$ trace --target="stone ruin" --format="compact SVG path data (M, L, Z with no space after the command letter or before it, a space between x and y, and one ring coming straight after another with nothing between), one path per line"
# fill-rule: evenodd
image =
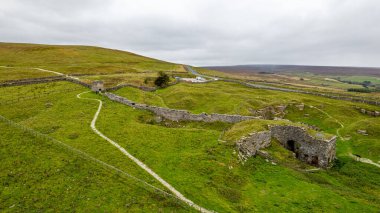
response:
M378 111L374 111L366 109L361 108L357 106L355 106L355 109L359 110L362 114L364 114L375 117L379 117L380 116L380 112Z
M97 93L100 92L104 91L104 86L103 81L94 81L91 86L91 89L92 91Z
M287 109L287 105L278 105L276 106L269 106L258 110L252 109L248 110L255 116L259 116L263 118L263 119L267 119L282 118L286 115L285 110Z
M282 146L294 153L296 158L311 165L324 168L328 167L335 158L336 152L335 148L336 144L336 138L335 136L330 139L324 139L322 135L318 136L313 136L308 133L306 128L288 125L277 125L275 126L269 126L269 130L249 134L249 136L241 138L237 143L237 147L239 151L240 156L243 160L255 155L261 149L270 146L272 137L276 139L280 142Z

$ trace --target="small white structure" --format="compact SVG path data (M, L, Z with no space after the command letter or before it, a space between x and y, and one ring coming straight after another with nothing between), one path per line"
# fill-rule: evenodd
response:
M207 80L205 78L198 76L196 78L197 81L205 82Z
M94 81L92 84L91 89L92 91L97 93L100 92L104 91L104 86L103 81Z
M205 78L201 77L197 76L199 77L193 78L179 78L180 81L182 81L194 83L200 83L207 82L207 80Z

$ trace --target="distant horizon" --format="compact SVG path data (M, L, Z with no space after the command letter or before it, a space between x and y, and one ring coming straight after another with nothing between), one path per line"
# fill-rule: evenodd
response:
M284 1L280 0L257 0L233 2L226 0L213 1L189 0L178 1L174 0L162 0L158 1L144 0L77 1L73 0L61 1L54 0L48 1L3 0L0 9L0 40L19 43L65 44L97 46L133 52L150 57L181 64L191 64L195 66L214 66L242 64L307 64L321 66L380 67L380 31L377 26L380 19L380 2L371 0L347 0L343 2L338 0L309 1L297 0Z
M336 65L324 65L302 64L274 64L276 63L271 64L259 63L243 64L221 65L197 65L182 63L178 63L179 64L189 65L197 67L224 67L245 66L299 66L320 67L332 67L353 68L364 68L375 69L380 68L380 66L376 67L377 66L370 67L372 66L358 66ZM74 44L66 43L62 44L46 43L36 43L22 42L18 42L0 41L0 43L22 44L43 45L65 46L88 46L115 50L128 52L146 57L152 58L173 63L176 63L176 62L166 60L147 55L142 54L138 52L133 52L129 50L120 49L116 48L112 48L104 46L99 46L87 44Z
M248 66L292 66L309 67L324 67L349 68L363 68L376 69L380 68L380 65L379 67L363 66L353 66L335 65L318 65L300 64L236 64L234 65L219 65L215 66L211 65L201 66L196 66L199 67L234 67L241 66L239 67Z

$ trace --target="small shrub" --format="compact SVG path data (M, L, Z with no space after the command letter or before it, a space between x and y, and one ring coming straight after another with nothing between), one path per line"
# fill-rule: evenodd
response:
M218 193L225 198L231 202L236 203L238 203L241 199L241 192L235 189L227 187L223 187L218 189Z
M367 88L350 88L346 91L351 92L356 92L365 93L369 93L373 92L373 91Z
M169 82L170 79L168 75L165 73L161 71L160 70L159 75L154 82L155 85L162 88L167 86Z
M68 137L68 138L73 140L74 139L78 138L79 136L79 134L77 133L71 133L73 134L69 134Z

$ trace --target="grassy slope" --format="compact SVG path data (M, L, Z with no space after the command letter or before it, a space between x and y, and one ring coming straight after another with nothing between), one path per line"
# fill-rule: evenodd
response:
M186 109L192 112L197 113L205 112L210 113L222 113L250 115L250 109L259 109L273 105L288 105L286 119L318 126L321 130L334 135L341 126L336 122L335 118L346 126L340 130L341 135L345 137L352 137L349 141L343 142L350 144L350 149L344 152L352 152L371 159L377 162L380 160L380 138L378 132L380 132L380 118L375 118L362 114L355 109L354 106L360 106L366 109L376 110L380 111L379 107L370 106L366 105L314 96L292 93L247 88L238 84L221 82L215 82L206 84L180 84L151 93L129 88L119 89L116 93L135 101L155 105L179 109ZM306 106L302 112L295 107L288 104L293 103L304 103ZM311 105L318 107L333 116L333 119L317 110L309 107ZM366 136L357 134L357 129L367 129L370 135Z
M155 124L150 113L133 109L124 105L105 100L104 107L99 118L98 128L108 136L118 142L133 154L152 168L160 175L180 191L198 204L220 212L241 211L329 211L333 210L342 211L375 211L378 206L379 189L377 184L379 176L378 169L357 164L349 159L345 159L340 167L336 168L335 173L323 172L316 174L305 174L281 165L276 166L266 163L262 158L253 158L243 165L238 162L234 146L230 144L219 143L218 139L223 129L230 126L225 124L179 123ZM97 102L76 99L75 95L81 91L76 91L71 93L62 94L15 104L12 108L5 106L0 107L1 113L30 127L51 135L71 145L150 182L155 183L123 156L119 152L91 132L89 124L97 107ZM1 88L2 91L15 92L21 89L25 92L34 90L37 84L23 87ZM78 87L68 83L61 82L44 85L46 91L55 87ZM367 174L365 178L358 175L363 172ZM98 97L93 94L86 94L87 97Z
M6 81L13 80L17 80L35 78L40 78L45 77L56 76L56 74L47 72L44 72L32 69L24 68L10 68L0 67L0 83Z
M43 141L19 130L9 126L4 123L0 123L1 134L0 139L0 180L2 184L0 195L0 211L7 212L51 211L56 212L69 211L90 212L99 211L103 212L134 211L139 212L169 210L183 211L187 210L172 201L151 190L144 189L139 183L124 176L120 176L111 170L107 170L103 167L84 159L65 149L50 142Z
M16 94L29 95L37 91L49 91L58 90L61 88L67 88L78 89L74 91L47 95L36 99L18 102L11 105L0 105L0 110L2 115L21 124L32 128L42 133L50 135L64 142L93 156L97 156L97 158L127 171L131 171L135 175L140 176L147 181L153 181L150 177L143 175L146 173L141 171L131 162L125 162L126 157L121 154L117 149L112 147L104 140L94 133L90 127L90 123L97 108L96 102L89 100L81 100L76 98L77 94L88 90L78 85L66 82L54 82L56 83L29 85L25 86L0 88L2 92L9 94L13 92ZM6 96L7 99L13 96Z
M200 127L195 126L191 129L186 128L188 124L180 124L175 128L169 128L157 125L138 123L140 112L120 104L108 104L100 118L100 124L105 133L115 139L137 156L144 161L182 192L198 203L219 212L240 211L288 211L293 210L304 211L341 210L339 211L357 210L372 211L363 205L375 205L369 200L377 198L379 188L375 185L380 176L376 167L363 170L371 175L367 177L372 181L366 184L365 192L361 192L362 183L354 179L354 186L349 186L350 182L340 183L341 179L350 179L347 175L338 176L339 171L330 175L328 172L312 175L300 173L283 166L274 166L259 158L252 159L243 166L238 162L234 145L217 142L221 131L208 126ZM353 165L358 165L347 158L347 165L350 169L350 175L359 176L361 171L351 171ZM352 191L358 191L359 196L349 196ZM111 129L109 124L113 124ZM340 194L344 194L344 199Z
M108 74L113 73L151 71L175 71L184 72L183 67L182 66L146 57L123 51L87 46L51 45L24 44L6 43L0 43L0 65L18 67L36 67L50 69L60 72L70 74L95 74L104 73Z

